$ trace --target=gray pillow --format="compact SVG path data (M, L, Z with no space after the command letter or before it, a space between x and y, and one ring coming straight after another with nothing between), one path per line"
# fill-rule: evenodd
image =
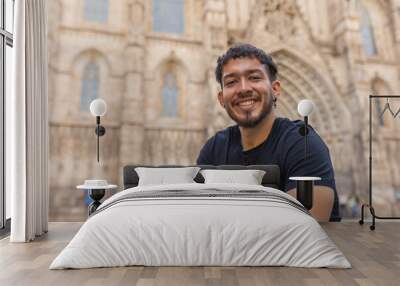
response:
M135 170L138 175L139 179L138 186L155 185L172 184L195 183L194 179L201 168L197 167L186 167L156 168L140 167L136 167Z
M201 170L200 172L204 178L206 184L209 183L232 183L241 184L260 185L262 184L262 180L266 172L262 170L225 170L209 169Z

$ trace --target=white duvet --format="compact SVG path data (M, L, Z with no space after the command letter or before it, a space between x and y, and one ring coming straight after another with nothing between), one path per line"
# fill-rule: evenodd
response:
M144 198L118 201L122 198L148 191L188 190L206 193L208 190L219 191L263 191L268 194L278 196L286 200L299 204L294 198L278 190L261 186L230 184L193 184L162 185L137 187L122 191L105 201L99 208L98 212L87 220L72 240L50 265L50 269L108 267L134 265L157 266L278 266L350 268L350 264L320 226L310 215L296 207L278 200L249 197L203 197L177 196L170 198Z

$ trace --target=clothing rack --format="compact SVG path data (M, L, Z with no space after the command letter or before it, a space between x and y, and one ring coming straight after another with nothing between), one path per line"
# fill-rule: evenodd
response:
M389 98L400 98L400 95L370 95L369 98L369 204L362 204L361 209L361 218L359 222L360 225L363 225L364 221L364 209L365 207L369 208L370 212L372 216L372 225L370 225L370 230L375 230L375 219L400 219L400 217L385 217L377 215L373 206L372 199L372 100L375 98L381 99L382 98L386 98L387 102L383 111L379 116L383 116L387 108L391 114L395 118L399 114L400 109L398 112L394 113L390 107L389 102L388 103Z

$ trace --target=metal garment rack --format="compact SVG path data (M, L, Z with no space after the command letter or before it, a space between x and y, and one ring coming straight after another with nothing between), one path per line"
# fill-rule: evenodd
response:
M387 100L390 98L400 98L400 95L370 95L369 98L369 203L361 205L361 218L359 222L360 226L364 224L364 209L365 207L369 208L370 212L372 216L372 225L370 225L370 230L375 230L375 219L400 219L400 217L384 217L376 215L375 210L372 203L372 100L375 98L386 98ZM395 116L392 111L391 113L393 117L397 116L398 111ZM383 116L383 112L382 114L379 116ZM387 109L385 108L384 112Z

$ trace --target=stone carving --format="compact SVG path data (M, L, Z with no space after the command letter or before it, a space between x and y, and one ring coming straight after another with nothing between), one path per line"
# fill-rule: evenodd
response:
M140 1L134 0L136 1L130 1L128 5L129 5L129 18L133 26L133 27L144 24L143 23L144 17L144 4Z
M334 116L343 118L344 111L335 103L333 93L327 86L326 84L313 68L289 53L285 51L278 51L272 55L278 65L279 73L279 77L282 82L282 87L290 92L296 102L304 98L309 98L313 100L318 107L319 112L315 115L320 132L332 131L340 129L340 121L331 120Z
M181 164L183 165L194 164L205 139L205 134L203 131L191 130L174 130L157 128L159 129L147 129L145 132L145 140L148 144L145 144L146 164L158 165L167 164Z
M296 3L292 0L266 0L264 6L265 28L269 33L275 34L281 39L293 35L297 32L297 29L294 22L296 18Z

